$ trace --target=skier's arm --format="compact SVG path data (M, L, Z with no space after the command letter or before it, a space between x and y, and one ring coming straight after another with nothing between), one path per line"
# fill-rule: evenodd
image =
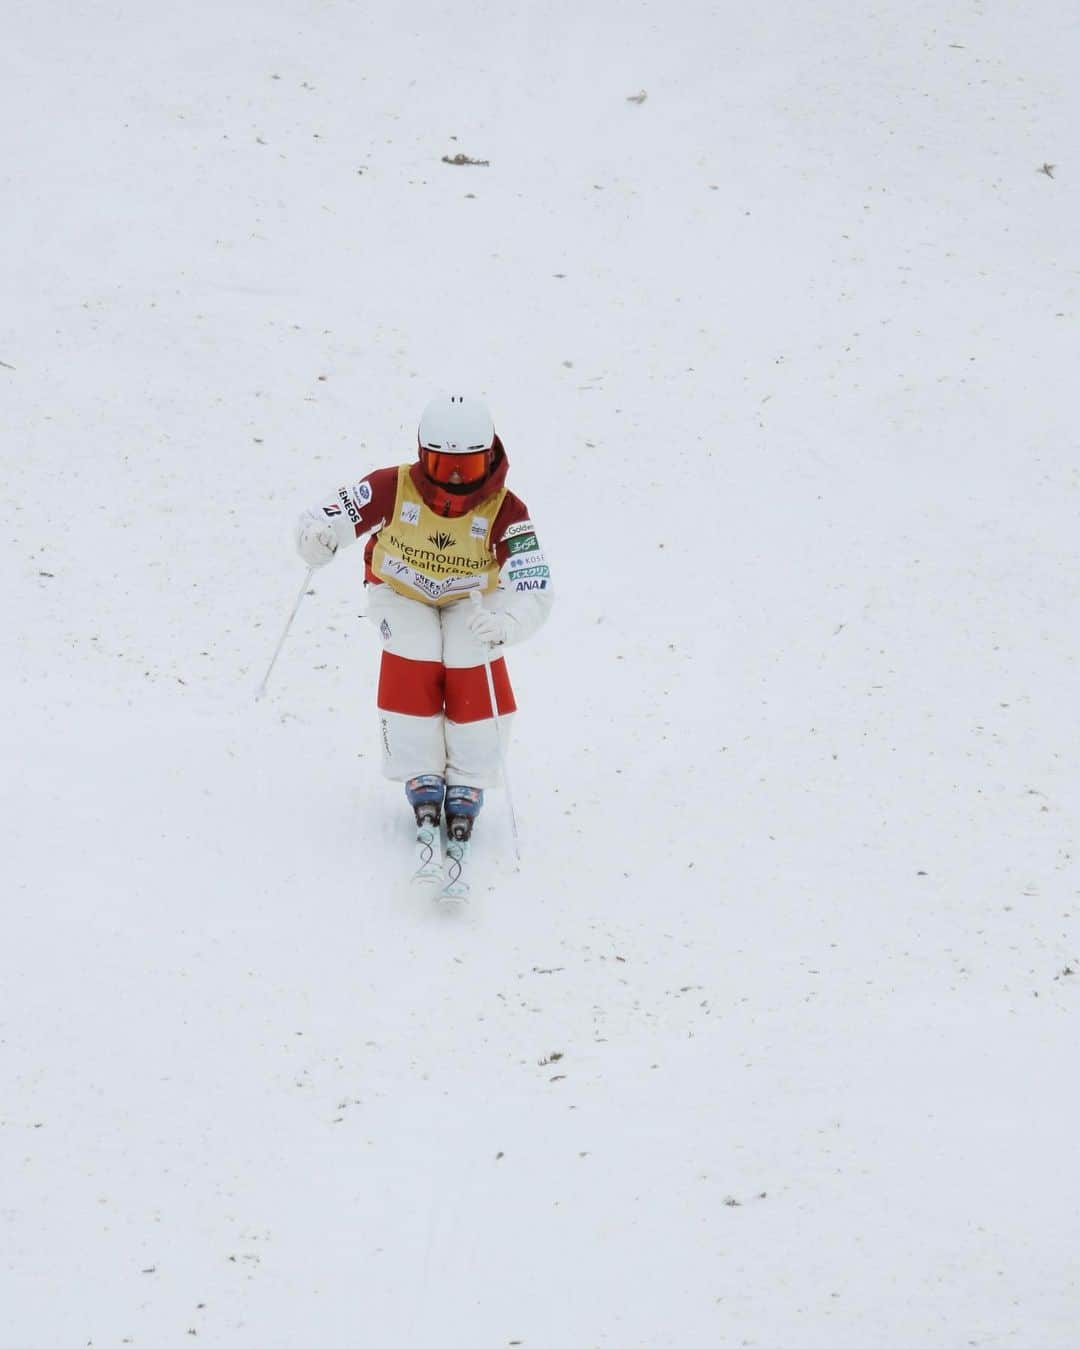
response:
M396 491L397 471L394 467L375 471L359 482L339 488L333 495L301 515L296 527L296 544L301 556L309 566L320 566L330 561L339 548L347 547L364 535L381 526L392 512Z
M500 565L499 588L485 600L484 607L469 625L477 637L494 645L511 644L522 641L533 635L547 619L553 602L553 594L550 569L542 551L534 526L523 503L509 493L493 528L495 558Z

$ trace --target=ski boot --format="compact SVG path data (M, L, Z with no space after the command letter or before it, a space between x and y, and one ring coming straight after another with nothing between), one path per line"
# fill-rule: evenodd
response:
M447 863L443 897L450 899L465 899L469 893L469 884L466 873L466 869L473 826L483 803L483 790L463 785L452 785L446 791L447 839Z

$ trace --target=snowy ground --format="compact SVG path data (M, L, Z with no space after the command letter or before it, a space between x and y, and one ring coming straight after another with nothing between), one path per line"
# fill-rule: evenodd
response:
M715 4L375 4L10 0L4 35L6 246L0 261L5 602L0 1029L0 1349L215 1345L273 1349L663 1349L1071 1348L1080 1316L1080 1168L1075 1140L1080 887L1075 864L1080 465L1071 385L1077 367L1079 22L1066 3ZM510 663L522 708L512 764L526 860L515 875L503 799L490 796L479 894L455 921L401 892L408 822L398 790L380 780L372 710L377 649L364 627L358 549L316 578L262 705L252 699L304 573L289 540L294 515L337 483L409 455L420 406L450 385L487 396L556 572L555 617Z

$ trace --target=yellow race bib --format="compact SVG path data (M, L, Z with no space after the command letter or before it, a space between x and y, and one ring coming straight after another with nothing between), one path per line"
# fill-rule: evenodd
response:
M374 575L407 597L440 607L473 591L484 592L496 588L499 570L490 541L491 530L506 493L505 487L482 502L478 508L452 520L438 516L426 505L410 477L410 465L399 466L394 512L378 533L370 564Z

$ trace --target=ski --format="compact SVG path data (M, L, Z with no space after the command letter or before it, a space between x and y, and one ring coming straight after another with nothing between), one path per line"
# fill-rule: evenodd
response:
M455 784L445 791L446 817L446 841L444 846L439 817L444 795L444 782L441 776L430 774L408 779L406 793L416 815L416 835L412 886L427 888L440 900L452 905L466 900L470 893L468 858L473 824L483 801L483 789Z
M463 902L469 897L470 889L468 874L469 841L450 836L446 846L446 860L441 897L442 901Z
M445 798L447 835L446 858L442 896L444 902L463 902L470 896L469 864L470 840L474 824L483 802L483 789L453 783L448 787Z
M410 883L417 886L435 888L443 886L444 878L441 834L438 823L425 819L417 825L414 859L415 867Z

